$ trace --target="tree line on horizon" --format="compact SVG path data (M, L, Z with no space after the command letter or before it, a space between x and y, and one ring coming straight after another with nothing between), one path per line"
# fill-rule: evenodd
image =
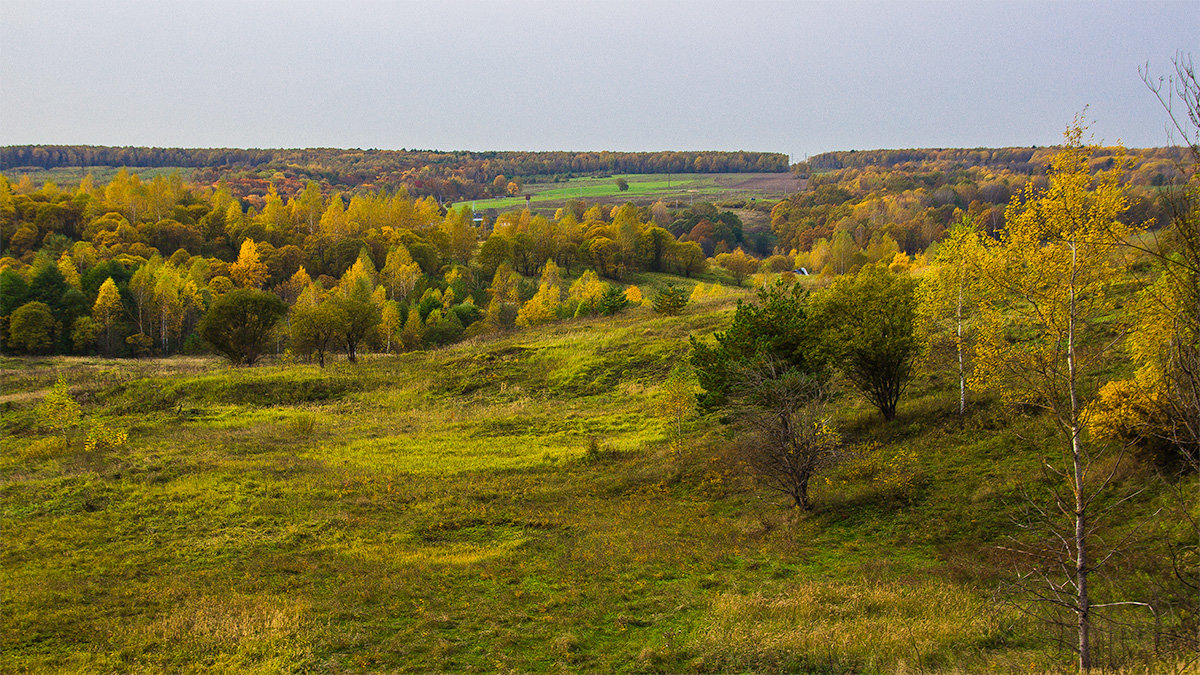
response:
M787 154L735 151L588 152L460 151L311 148L305 149L274 149L119 147L72 145L17 145L0 147L0 170L73 167L194 168L192 179L205 184L255 176L271 179L277 184L286 177L302 184L312 179L326 189L347 190L359 187L395 190L402 187L415 196L433 196L440 201L486 198L506 194L510 180L538 177L553 180L587 175L663 173L780 173L788 171Z
M885 168L906 167L911 169L919 166L936 164L951 168L989 167L1021 173L1042 173L1057 150L1056 146L1029 147L975 148L928 148L831 151L818 154L794 165L793 170L802 173L828 171L850 168L862 169L869 167ZM1173 165L1186 160L1186 149L1171 147L1132 149L1133 154L1148 159L1165 160ZM1116 147L1098 148L1105 155L1110 155Z

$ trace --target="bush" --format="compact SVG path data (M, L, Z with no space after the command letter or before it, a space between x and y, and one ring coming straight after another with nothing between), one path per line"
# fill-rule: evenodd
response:
M238 289L218 298L200 323L198 332L214 350L224 356L234 365L253 365L265 350L272 328L287 313L287 305L277 295L253 289Z
M49 306L41 302L33 301L23 305L12 313L9 324L8 344L22 351L33 354L48 353L53 345L60 326L54 317Z
M668 316L678 315L688 303L688 296L683 290L674 288L674 285L669 283L666 288L659 291L653 296L652 301L653 308L656 313Z
M110 427L102 422L93 422L85 440L85 448L88 452L92 452L118 448L124 445L128 437L128 432Z
M602 315L612 315L617 313L624 309L629 303L626 292L618 286L613 285L608 287L604 295L600 298L599 305L599 310Z

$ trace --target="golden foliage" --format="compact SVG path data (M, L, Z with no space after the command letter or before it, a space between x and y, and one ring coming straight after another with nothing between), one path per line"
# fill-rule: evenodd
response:
M568 293L568 299L579 304L578 314L594 313L600 301L606 291L606 284L600 281L596 273L588 268L570 287Z
M65 444L69 443L68 439L70 430L79 425L82 419L82 411L77 401L71 396L65 377L59 376L55 384L38 407L38 416L44 424L61 435Z
M544 266L538 290L532 298L521 307L516 318L516 325L523 327L534 326L552 321L556 319L561 300L561 289L559 269L553 261L549 259Z
M124 445L128 437L127 431L110 427L102 422L93 422L85 440L85 449L89 452L100 450L116 449Z
M1154 376L1143 369L1132 379L1110 381L1103 386L1089 408L1087 427L1092 436L1098 439L1128 442L1145 436L1148 430L1161 424L1160 412L1162 408L1161 389L1155 386Z
M1054 158L1045 191L1035 190L1032 184L1005 209L1006 226L999 241L986 246L973 270L982 284L979 336L972 385L999 389L1006 400L1052 409L1067 423L1074 424L1081 410L1071 402L1076 370L1094 365L1095 354L1082 349L1086 337L1116 305L1109 289L1120 276L1121 266L1116 254L1118 245L1137 230L1119 221L1129 205L1121 177L1124 161L1116 161L1111 169L1092 175L1088 165L1093 150L1081 145L1082 128L1076 126L1067 132L1067 143Z
M625 297L629 302L630 304L635 306L643 303L643 295L638 286L634 285L630 285L625 292Z
M247 238L242 243L237 261L230 266L230 276L240 287L249 288L260 288L266 280L268 271L266 264L261 261L257 246L252 239Z

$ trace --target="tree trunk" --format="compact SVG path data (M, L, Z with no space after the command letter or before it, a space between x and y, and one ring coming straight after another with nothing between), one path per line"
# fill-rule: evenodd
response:
M1090 642L1090 598L1088 586L1088 558L1087 553L1083 449L1080 437L1080 421L1081 413L1077 391L1077 377L1075 351L1075 327L1077 315L1076 280L1077 250L1072 244L1072 260L1071 277L1068 284L1069 300L1067 344L1067 355L1069 398L1069 426L1071 433L1072 475L1072 487L1075 499L1074 512L1075 525L1074 542L1076 550L1075 572L1077 597L1076 609L1078 620L1078 669L1081 674L1089 672L1091 667Z
M880 410L886 421L893 421L896 416L896 409L898 401L898 395L894 397L889 396L889 400L886 400L882 406L880 406Z
M1078 649L1079 653L1078 668L1080 673L1086 673L1091 669L1090 646L1090 598L1088 584L1088 564L1086 534L1086 518L1082 487L1083 471L1078 438L1078 428L1072 430L1073 435L1074 479L1076 486L1075 505L1076 582L1078 594Z
M958 367L960 382L960 405L959 412L960 418L964 416L965 412L965 379L962 334L963 284L960 282L958 289L958 293L956 315L957 320L956 325L957 338L956 345L957 349Z

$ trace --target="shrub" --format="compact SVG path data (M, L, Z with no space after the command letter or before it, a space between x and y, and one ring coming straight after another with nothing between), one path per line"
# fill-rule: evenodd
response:
M51 390L45 397L38 407L38 414L43 423L61 435L64 445L69 445L69 432L78 425L82 419L82 409L69 392L67 383L64 377L60 376Z
M110 427L102 422L93 422L85 441L85 449L89 452L94 452L98 450L116 449L124 445L128 437L128 432Z
M617 313L624 309L630 303L624 290L617 286L609 286L599 302L599 310L602 315L612 315Z
M689 300L688 296L683 290L674 288L674 285L669 283L666 288L659 291L653 296L652 303L654 310L656 313L668 316L678 315L687 304Z
M54 317L49 306L41 302L33 301L23 305L13 312L9 322L7 343L11 346L28 353L35 354L48 352L53 345L60 326Z
M287 305L277 295L253 289L238 289L218 298L200 323L198 332L209 345L235 365L253 365L266 348L271 329L287 313Z

